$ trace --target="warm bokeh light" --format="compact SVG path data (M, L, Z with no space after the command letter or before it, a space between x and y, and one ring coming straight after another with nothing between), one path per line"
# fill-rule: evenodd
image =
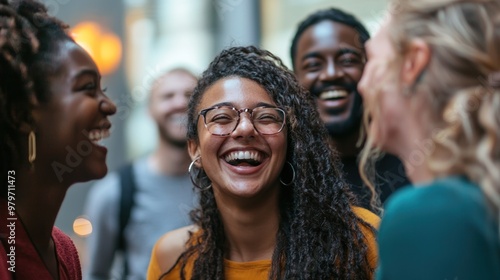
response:
M95 22L82 22L74 27L71 31L71 33L76 42L84 48L92 57L95 61L102 75L106 75L112 73L119 66L122 55L122 44L120 38L116 35L110 32L107 32Z
M92 232L92 225L90 221L87 218L83 217L78 217L73 223L73 231L78 235L84 237L90 235Z

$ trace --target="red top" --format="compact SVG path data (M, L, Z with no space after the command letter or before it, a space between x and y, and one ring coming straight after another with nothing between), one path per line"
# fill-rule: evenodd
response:
M4 198L0 198L0 237L1 241L0 246L0 279L14 279L18 280L31 279L48 279L52 280L52 277L36 250L22 224L21 220L16 213L8 211L8 203ZM82 275L78 253L71 239L59 229L54 227L52 233L52 237L55 247L59 270L59 280L78 280L82 279Z

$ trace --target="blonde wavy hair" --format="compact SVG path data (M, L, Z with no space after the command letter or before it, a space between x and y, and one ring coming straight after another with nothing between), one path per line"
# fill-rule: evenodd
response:
M431 141L433 149L426 155L425 164L436 177L454 174L462 174L478 184L497 214L500 210L500 90L497 84L494 89L488 82L489 76L500 69L500 0L391 0L390 5L391 20L389 28L390 36L398 56L403 57L411 40L417 38L426 42L431 49L431 57L427 66L412 87L410 94L421 94L431 105L427 113L433 124ZM369 134L361 156L360 172L366 183L373 189L373 185L368 171L372 170L373 159L381 152L374 144ZM370 112L365 110L365 128L367 124Z

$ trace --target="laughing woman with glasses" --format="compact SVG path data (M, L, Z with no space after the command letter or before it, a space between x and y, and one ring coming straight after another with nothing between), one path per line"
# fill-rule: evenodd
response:
M189 104L188 137L188 148L193 161L190 167L190 174L196 187L200 189L200 207L191 214L195 225L169 232L158 241L153 251L148 272L149 279L370 279L377 260L374 236L375 228L378 224L378 217L369 211L352 206L353 198L342 177L337 156L328 146L328 136L315 108L313 100L297 83L293 75L276 56L255 47L237 47L223 51L210 65L197 85Z

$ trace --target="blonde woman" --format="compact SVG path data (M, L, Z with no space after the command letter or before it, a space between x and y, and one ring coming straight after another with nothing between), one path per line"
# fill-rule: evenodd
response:
M379 32L367 45L368 63L359 87L367 108L365 117L369 139L363 162L379 151L386 151L397 155L403 160L407 173L416 188L408 188L398 193L388 202L379 233L380 263L377 279L500 279L500 246L499 223L500 195L500 90L495 86L491 75L500 70L500 0L403 0L394 1L388 17Z

